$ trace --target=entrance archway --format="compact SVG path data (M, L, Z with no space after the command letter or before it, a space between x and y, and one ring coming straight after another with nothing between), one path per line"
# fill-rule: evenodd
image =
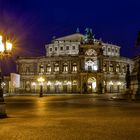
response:
M88 92L92 93L95 92L96 92L96 79L94 77L90 77L92 78L89 78L87 82L88 86Z

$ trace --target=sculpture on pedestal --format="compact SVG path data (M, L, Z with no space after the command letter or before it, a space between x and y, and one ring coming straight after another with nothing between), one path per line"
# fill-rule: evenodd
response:
M88 28L85 29L86 32L84 40L84 44L93 44L94 42L94 37L92 31L92 29Z

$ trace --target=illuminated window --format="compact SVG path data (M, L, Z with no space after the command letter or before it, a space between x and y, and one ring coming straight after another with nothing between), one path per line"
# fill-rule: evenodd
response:
M126 67L127 66L123 65L122 70L123 73L127 72L126 71Z
M72 83L73 85L77 85L77 81L75 79Z
M92 71L92 66L88 66L88 71Z
M41 65L39 67L39 72L42 73L44 72L44 67L45 66Z
M97 71L98 68L97 63L97 59L96 61L90 60L89 60L85 62L85 70L92 71Z
M59 72L59 66L57 62L55 65L54 63L54 70L55 72Z
M97 65L93 65L93 70L96 71L97 71L98 67L97 69Z
M69 64L65 63L63 65L63 72L67 72L68 70L68 65Z
M46 67L46 72L49 73L51 72L51 65L49 63Z
M72 67L72 71L75 72L77 72L77 64L75 63L73 63Z
M118 63L116 66L116 72L120 72L120 67Z
M109 69L110 72L113 72L113 64L110 64Z

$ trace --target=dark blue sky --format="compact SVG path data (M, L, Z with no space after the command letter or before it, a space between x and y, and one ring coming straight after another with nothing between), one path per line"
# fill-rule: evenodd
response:
M102 38L103 41L115 44L122 46L122 56L132 57L134 53L134 45L137 37L137 33L140 29L140 1L138 0L103 0L88 0L84 1L80 0L22 0L0 0L0 31L7 32L10 36L14 42L15 46L14 56L27 56L31 55L35 56L40 55L44 55L45 53L44 45L49 42L54 35L57 37L64 35L70 34L75 32L78 26L83 34L86 27L90 27L92 28L96 38Z

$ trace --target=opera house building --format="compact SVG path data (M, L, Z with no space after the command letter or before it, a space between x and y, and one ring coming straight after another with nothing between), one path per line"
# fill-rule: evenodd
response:
M45 44L46 55L38 57L18 57L16 61L17 70L20 75L20 92L33 93L38 93L40 89L40 85L42 85L44 93L48 93L52 94L57 93L74 93L72 94L79 93L103 93L122 92L126 89L126 84L125 77L128 63L130 67L130 73L134 66L133 62L131 59L120 56L121 47L116 45L105 43L101 40L95 39L92 33L92 29L86 29L85 35L81 34L82 33L77 32L73 34L62 37L57 38L53 38L50 44ZM38 78L42 78L44 81L38 81Z

